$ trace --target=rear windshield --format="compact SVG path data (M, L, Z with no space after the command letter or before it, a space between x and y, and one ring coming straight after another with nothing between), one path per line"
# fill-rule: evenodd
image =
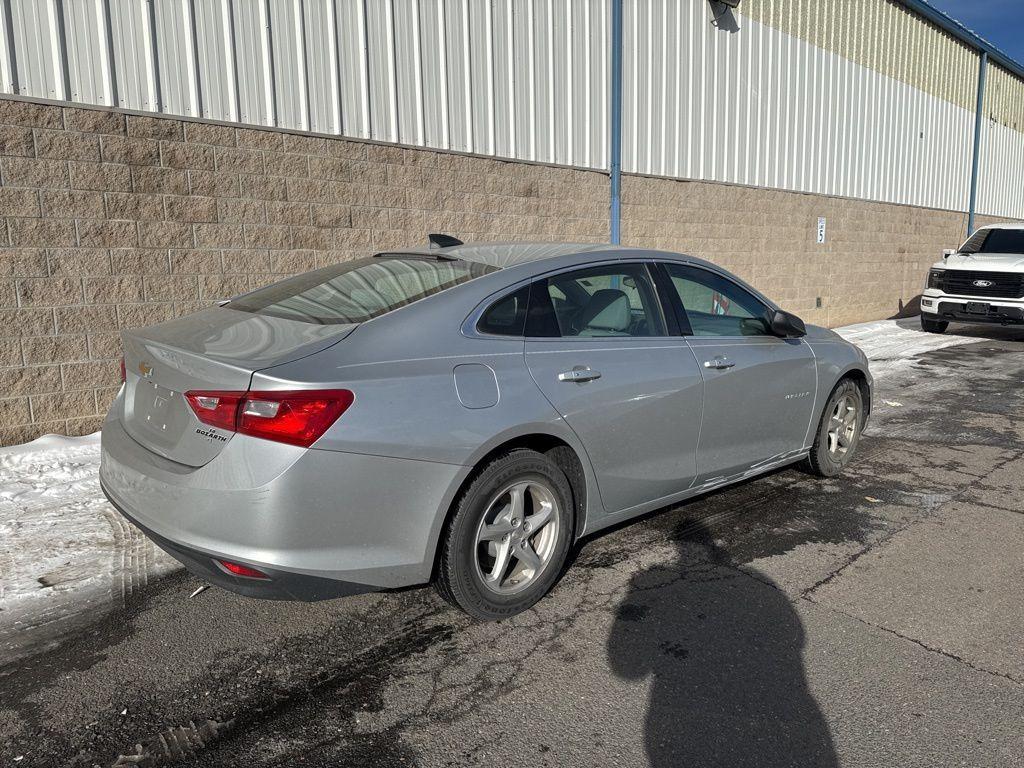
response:
M1024 254L1024 230L1009 229L978 230L964 245L960 253L999 253Z
M238 310L319 324L354 324L363 322L493 271L495 267L472 262L409 256L378 256L334 265L285 280L231 301L228 307Z

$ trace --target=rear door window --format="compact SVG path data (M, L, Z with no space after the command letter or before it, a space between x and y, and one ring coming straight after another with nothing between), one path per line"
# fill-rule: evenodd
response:
M496 267L460 260L445 260L423 257L398 255L373 257L334 265L288 279L233 300L226 306L231 309L319 324L354 324L363 322L493 271Z
M658 298L648 271L644 265L618 263L559 274L535 283L527 325L527 336L594 337L644 337L665 335L665 327Z

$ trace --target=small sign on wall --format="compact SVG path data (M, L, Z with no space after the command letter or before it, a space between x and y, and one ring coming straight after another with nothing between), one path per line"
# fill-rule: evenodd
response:
M816 241L819 245L825 243L826 237L826 217L819 217L817 221L817 234Z

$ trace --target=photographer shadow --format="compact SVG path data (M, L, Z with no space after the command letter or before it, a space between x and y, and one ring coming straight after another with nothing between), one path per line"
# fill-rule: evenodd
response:
M831 733L805 678L802 656L804 637L803 627L788 598L764 576L736 569L702 524L689 521L681 531L677 562L654 565L634 575L610 633L607 649L612 670L626 680L654 679L645 720L645 745L651 765L744 768L748 766L838 766Z

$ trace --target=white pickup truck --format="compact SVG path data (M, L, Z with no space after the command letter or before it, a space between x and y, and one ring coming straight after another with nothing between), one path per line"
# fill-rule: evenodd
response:
M943 260L930 269L921 301L921 323L923 330L934 333L944 333L950 321L971 323L1024 324L1024 224L1006 223L981 227L956 251L945 251Z

